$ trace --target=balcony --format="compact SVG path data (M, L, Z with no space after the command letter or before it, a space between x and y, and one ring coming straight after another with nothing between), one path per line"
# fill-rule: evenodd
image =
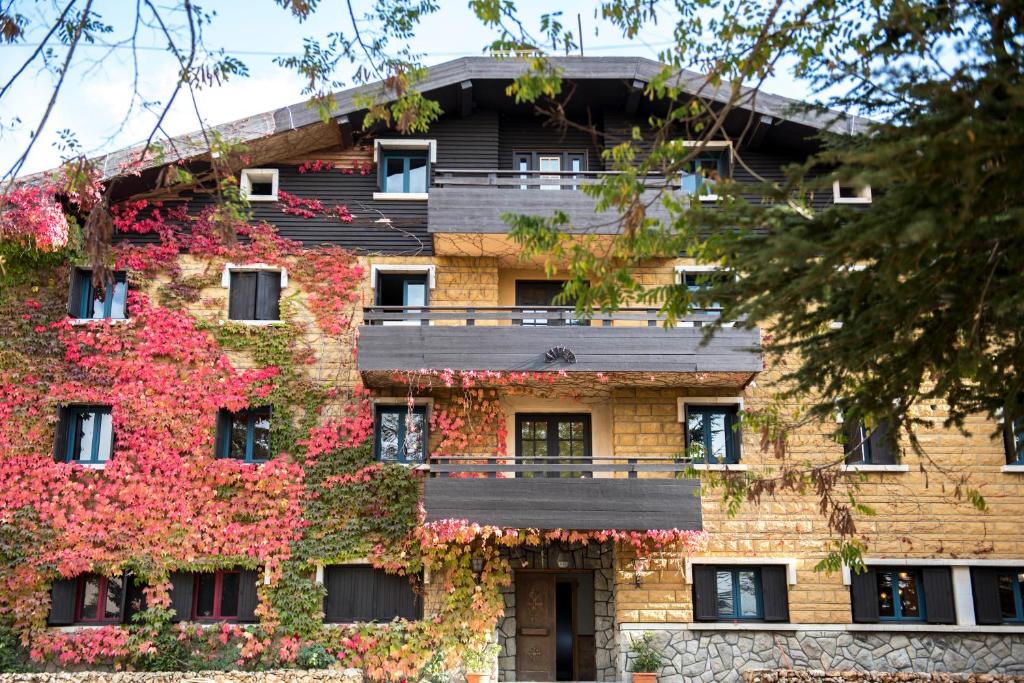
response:
M596 212L594 199L579 189L615 172L593 171L563 171L473 170L440 168L434 170L434 177L428 200L428 232L433 233L507 233L510 226L501 218L504 213L549 216L556 210L564 212L570 219L565 231L575 233L598 234L616 234L619 229L619 215L614 212ZM652 174L648 179L650 204L647 209L649 216L663 220L669 220L669 214L655 197L660 187L678 191L680 183Z
M674 383L698 386L742 387L763 369L759 330L734 327L721 328L706 340L702 327L715 319L716 313L697 313L679 322L677 327L665 328L656 308L627 308L608 314L596 310L588 320L577 320L573 307L381 307L364 308L364 323L359 330L357 366L369 386L387 385L389 374L403 371L440 370L527 372L606 373L676 375Z
M424 504L427 522L448 519L463 519L480 524L522 528L594 530L612 529L627 530L665 529L702 530L699 480L682 478L687 465L677 459L656 456L564 458L558 460L509 458L490 456L433 457L429 476L424 483Z

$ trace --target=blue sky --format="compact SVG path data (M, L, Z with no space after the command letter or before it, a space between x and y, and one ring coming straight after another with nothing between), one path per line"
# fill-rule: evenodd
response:
M164 128L171 136L199 129L196 108L207 124L214 125L303 100L301 78L271 62L275 54L299 54L304 36L323 38L330 31L347 28L347 8L342 0L323 0L312 18L301 24L271 0L209 0L201 6L218 13L204 30L207 47L221 47L245 61L251 75L198 91L195 108L190 98L183 93L165 120ZM152 31L141 37L139 93L148 106L129 107L132 90L131 50L85 46L68 75L54 110L22 173L28 173L54 167L60 162L59 131L72 129L83 151L90 156L134 144L147 136L173 85L177 69L156 35ZM439 0L443 10L425 19L411 45L432 65L462 56L479 55L494 36L481 25L462 0ZM0 168L4 173L24 149L53 89L54 76L38 69L28 71L0 103ZM666 14L659 24L630 42L611 26L595 18L596 2L560 1L565 23L575 24L578 12L583 22L584 48L587 55L633 55L653 58L671 42L672 15ZM0 78L6 83L45 32L44 17L54 17L56 0L45 0L18 8L35 20L25 42L30 46L0 46ZM111 42L124 38L129 31L135 5L125 0L96 0L94 4L106 22L116 26ZM554 3L529 0L518 3L529 28L535 29L542 13L553 9ZM783 78L770 79L765 90L798 99L807 95L802 85ZM346 63L336 78L349 83L350 67Z

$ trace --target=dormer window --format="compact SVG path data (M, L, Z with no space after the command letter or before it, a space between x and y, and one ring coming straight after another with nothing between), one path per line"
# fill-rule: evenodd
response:
M126 319L127 315L126 303L127 295L127 282L126 273L122 271L113 273L102 292L92 284L92 270L76 268L72 273L68 304L69 317L81 320Z
M241 171L240 185L242 196L251 202L256 201L277 201L278 197L279 173L278 169L245 169Z
M872 201L871 185L867 184L855 184L836 180L833 184L833 200L835 204L870 204Z
M374 159L377 163L379 191L374 193L374 200L427 200L431 165L436 163L436 141L404 138L398 139L379 139L375 141Z

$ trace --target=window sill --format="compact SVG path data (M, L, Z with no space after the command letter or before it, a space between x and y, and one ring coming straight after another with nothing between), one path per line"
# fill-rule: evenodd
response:
M103 470L107 464L106 462L100 463L84 463L72 461L66 461L65 464L76 465L84 469L99 470Z
M906 624L878 623L803 623L750 621L752 622L702 622L670 623L637 623L621 624L620 629L624 631L668 630L675 631L780 631L879 632L956 633L974 633L1019 634L1024 633L1024 625L963 625L959 624L943 625L922 623Z
M1008 464L1001 467L1001 472L1005 473L1020 474L1024 474L1024 463L1017 464Z
M909 471L909 466L904 464L844 464L841 471L848 472L883 472L896 473Z
M131 322L132 318L102 318L98 319L92 318L71 318L69 323L73 326L86 326L95 324L106 323L117 325L127 324Z
M833 201L834 204L855 204L866 205L872 203L872 199L868 198L834 198Z
M710 195L698 195L699 200L702 202L718 202L721 198L717 195L712 194Z
M372 196L373 200L378 201L427 201L429 196L428 193L406 193L384 192L374 192Z
M246 196L245 199L251 203L254 202L275 202L279 200L278 195L264 195Z
M715 463L711 464L707 463L695 463L688 466L697 471L746 471L749 469L749 465L744 463L737 463L721 464Z
M241 320L229 319L225 321L220 321L223 323L227 323L258 327L263 326L283 326L287 325L287 322L282 320Z

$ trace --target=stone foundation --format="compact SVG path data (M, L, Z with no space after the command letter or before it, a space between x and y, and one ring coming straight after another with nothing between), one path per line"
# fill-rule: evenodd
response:
M951 673L916 673L912 674L883 672L835 671L811 671L777 670L775 671L750 671L743 673L747 683L930 683L1016 683L1024 681L1024 676L1003 674Z
M611 543L592 543L585 546L553 544L540 549L518 547L502 551L511 565L514 573L515 569L547 569L556 567L555 559L560 551L567 552L571 558L571 565L563 569L582 570L593 570L594 580L594 617L597 681L619 681L618 656L614 600L614 549ZM515 585L514 580L512 585L502 590L505 603L505 613L498 623L496 637L501 648L497 664L499 681L515 681L516 651Z
M0 683L363 683L363 673L356 669L339 670L276 670L255 672L247 671L152 672L108 672L96 671L19 674L0 674Z
M827 630L775 631L655 630L656 644L668 659L658 683L681 683L723 681L742 682L744 673L756 670L790 669L807 671L912 672L965 672L1015 674L1024 681L1024 634L971 632L876 632ZM621 636L622 647L621 662L627 668L629 638L641 632L631 630ZM856 679L865 683L875 679Z

